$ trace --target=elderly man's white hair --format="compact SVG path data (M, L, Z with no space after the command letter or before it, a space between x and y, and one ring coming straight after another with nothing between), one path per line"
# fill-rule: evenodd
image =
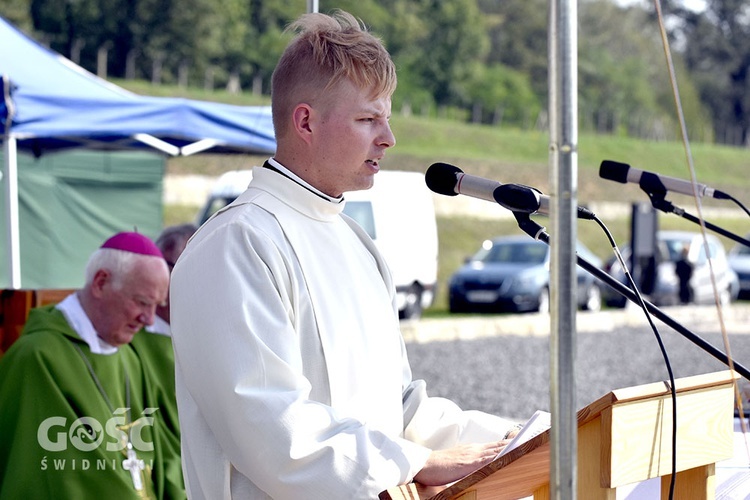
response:
M131 272L138 262L142 262L146 259L156 259L164 261L164 259L156 256L139 254L122 250L107 248L99 248L90 256L85 269L85 285L90 286L98 270L106 270L111 273L114 289L120 289L124 284L124 277Z

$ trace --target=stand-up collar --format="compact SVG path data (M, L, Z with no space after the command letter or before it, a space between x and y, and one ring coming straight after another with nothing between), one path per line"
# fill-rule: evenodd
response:
M276 197L297 211L317 220L326 221L336 219L342 211L345 205L343 198L331 198L298 178L286 169L282 170L266 161L263 168L256 168L253 172L253 179L248 187L262 190Z

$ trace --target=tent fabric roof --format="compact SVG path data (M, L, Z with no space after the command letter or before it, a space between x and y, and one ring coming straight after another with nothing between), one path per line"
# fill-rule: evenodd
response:
M141 149L153 147L152 137L165 142L159 149L172 154L187 154L208 149L212 152L270 154L276 150L270 107L237 106L197 100L140 96L101 79L33 40L0 17L0 75L9 80L9 95L0 102L0 122L4 133L10 113L10 132L17 138L17 148L39 154L47 151L73 147L84 147L88 149ZM188 146L199 141L204 141L191 150Z

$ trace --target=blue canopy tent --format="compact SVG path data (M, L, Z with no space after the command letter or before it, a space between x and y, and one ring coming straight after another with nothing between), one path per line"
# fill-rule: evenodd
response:
M20 260L18 210L18 152L37 156L73 148L107 151L133 150L154 151L170 156L189 155L207 151L217 153L271 154L276 150L270 107L237 106L178 98L162 98L137 95L99 78L31 39L0 17L0 71L3 95L0 101L0 123L2 130L4 167L3 176L6 209L7 257L11 288L20 288Z

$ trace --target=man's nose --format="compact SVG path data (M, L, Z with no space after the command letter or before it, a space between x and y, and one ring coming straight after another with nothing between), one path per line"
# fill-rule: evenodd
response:
M137 320L144 325L153 325L154 321L156 306L149 306L142 311Z
M396 139L393 133L389 123L386 123L382 138L381 139L381 145L388 147L393 147L396 143Z

